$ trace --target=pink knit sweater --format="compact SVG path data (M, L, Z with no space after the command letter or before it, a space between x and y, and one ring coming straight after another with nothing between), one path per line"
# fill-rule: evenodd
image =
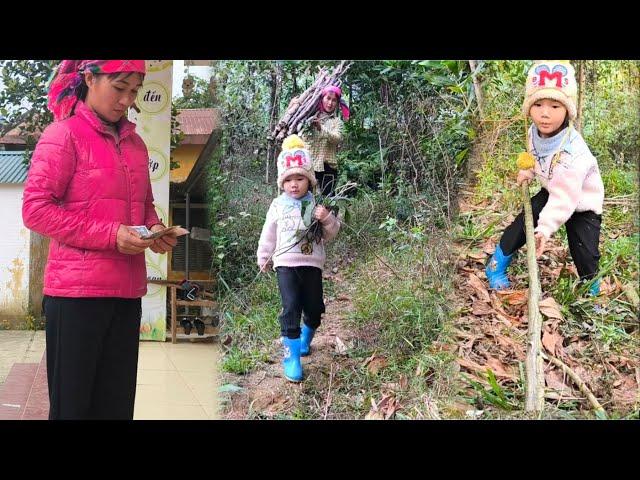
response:
M576 212L591 211L601 215L604 197L604 188L596 158L591 153L583 138L576 130L572 128L562 150L559 160L550 173L551 162L554 155L550 154L545 156L539 155L534 147L533 136L537 134L536 128L533 124L529 131L529 151L533 153L536 160L534 172L544 188L550 193L547 203L540 213L535 233L539 232L549 238Z
M301 201L289 197L286 193L282 193L279 197L273 200L267 214L260 238L257 253L258 266L264 265L271 257L274 269L279 266L295 267L302 266L311 266L323 269L326 257L324 245L326 241L332 240L337 234L340 228L340 223L333 213L329 214L322 222L323 238L319 243L302 241L297 243L296 231L305 229L301 214Z

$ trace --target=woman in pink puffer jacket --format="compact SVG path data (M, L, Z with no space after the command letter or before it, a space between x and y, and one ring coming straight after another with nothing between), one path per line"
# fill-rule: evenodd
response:
M23 220L27 227L51 239L44 283L50 419L133 418L137 367L141 298L147 291L145 249L149 248L158 253L168 252L176 243L175 239L143 240L131 226L144 225L154 232L164 228L155 211L148 169L148 153L144 142L135 132L135 125L126 119L127 110L133 104L145 74L145 60L65 60L60 65L49 91L49 107L56 119L43 133L34 152L24 193Z

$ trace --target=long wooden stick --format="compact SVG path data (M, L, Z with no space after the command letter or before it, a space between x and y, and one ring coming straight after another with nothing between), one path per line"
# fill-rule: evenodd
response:
M569 376L573 380L580 390L587 398L596 412L600 414L603 418L607 418L606 412L595 396L591 392L584 381L569 367L556 357L542 353L542 356L547 360L563 370L563 372Z
M526 393L525 410L540 412L544 409L544 377L541 341L542 321L542 316L539 309L539 302L541 295L541 290L536 255L533 218L528 182L524 181L522 185L527 253L527 258L529 277L528 318L528 344L526 362Z

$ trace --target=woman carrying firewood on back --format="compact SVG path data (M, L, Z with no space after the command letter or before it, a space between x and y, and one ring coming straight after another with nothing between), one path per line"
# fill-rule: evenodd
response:
M331 85L323 89L317 108L317 113L310 122L311 128L304 132L302 136L309 147L311 157L314 161L314 169L319 188L324 196L328 196L334 193L338 172L338 168L336 155L338 146L343 139L344 131L344 124L338 115L338 107L345 121L349 120L350 112L349 108L342 98L342 92L340 87Z

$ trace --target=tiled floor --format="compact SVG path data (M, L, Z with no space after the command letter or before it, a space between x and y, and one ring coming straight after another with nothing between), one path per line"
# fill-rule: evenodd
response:
M45 331L13 330L0 330L0 386L4 382L11 369L15 363L31 363L38 364L42 357L45 347Z
M134 415L134 419L187 419L192 420L217 419L217 373L218 347L216 343L194 342L180 342L176 344L155 342L141 342L140 347L136 400Z
M26 407L32 391L34 382L39 369L39 364L29 363L15 363L12 367L3 384L0 390L0 419L7 420L19 420L24 419Z
M203 420L217 418L217 375L218 343L181 341L175 345L168 342L141 342L138 367L137 388L134 419L168 419ZM37 334L35 342L33 332L0 332L2 349L0 353L3 376L0 380L0 403L7 404L0 407L0 419L47 419L48 398L43 336Z

